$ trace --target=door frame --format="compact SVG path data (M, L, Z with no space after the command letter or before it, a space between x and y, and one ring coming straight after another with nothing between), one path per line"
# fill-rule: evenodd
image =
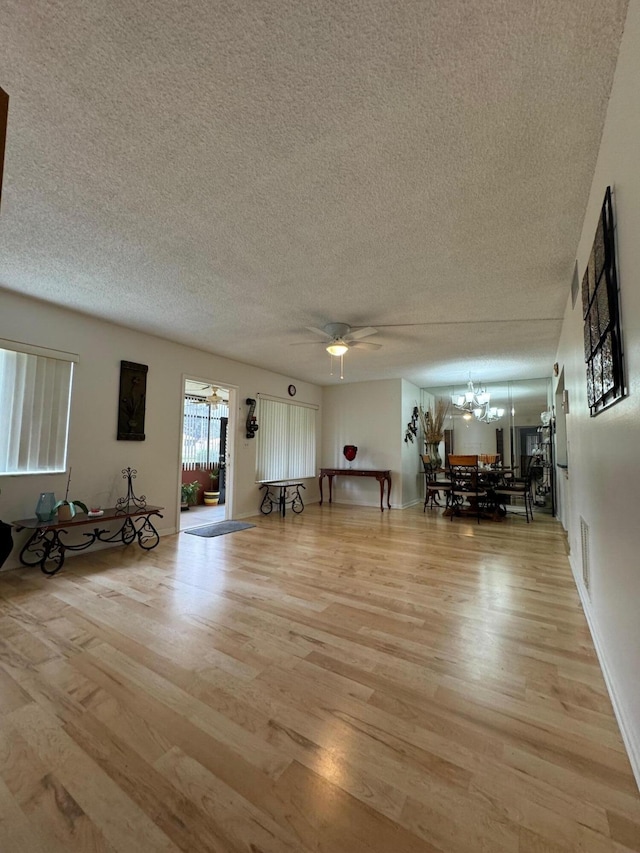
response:
M226 480L225 520L233 518L234 512L235 490L235 467L234 463L235 455L235 446L238 386L225 381L219 381L200 375L183 373L181 379L179 415L178 462L176 469L176 490L177 502L175 519L177 532L180 532L180 493L181 489L182 443L184 416L185 382L190 381L198 382L229 390L229 416L228 423L227 444L225 456Z

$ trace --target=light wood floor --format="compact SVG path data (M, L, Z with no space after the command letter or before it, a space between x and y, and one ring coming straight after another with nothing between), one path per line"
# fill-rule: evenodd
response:
M420 508L390 512L335 506L308 506L301 516L255 518L258 527L210 540L183 534L163 539L156 551L147 554L134 547L74 557L53 580L32 569L0 575L0 850L4 853L80 851L299 853L626 853L640 850L640 799L615 721L565 555L565 539L557 522L538 514L533 525L514 517L500 524L448 519Z

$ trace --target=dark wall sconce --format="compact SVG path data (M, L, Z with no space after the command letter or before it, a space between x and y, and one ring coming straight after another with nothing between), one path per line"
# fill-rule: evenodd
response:
M253 439L259 428L256 417L255 416L256 400L252 398L246 398L246 405L249 406L246 423L246 439Z

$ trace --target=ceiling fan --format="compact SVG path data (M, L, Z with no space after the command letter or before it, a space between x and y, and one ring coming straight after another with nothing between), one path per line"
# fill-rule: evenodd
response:
M305 327L310 331L320 336L322 340L300 342L292 345L313 345L322 344L329 353L334 356L342 356L350 349L376 350L381 348L381 344L367 342L360 339L376 334L378 330L372 327L363 327L353 328L349 325L344 323L328 323L322 329L315 327Z
M223 396L220 389L210 385L201 385L199 390L194 390L192 393L198 398L196 402L205 404L216 405L222 404L227 406L229 402L228 397ZM207 396L207 392L210 392Z
M204 402L205 402L211 405L216 405L221 404L228 405L229 400L220 394L220 389L213 388L210 396L204 398Z
M378 329L371 327L361 327L353 328L349 325L344 323L328 323L322 329L315 327L306 327L308 331L321 336L321 340L300 342L292 345L322 345L331 356L332 368L333 373L333 357L340 357L340 378L343 379L343 356L349 349L378 350L382 345L361 340L361 339L378 333Z

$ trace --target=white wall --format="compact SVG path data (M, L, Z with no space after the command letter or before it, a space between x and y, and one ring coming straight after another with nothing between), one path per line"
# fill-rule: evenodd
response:
M323 388L322 455L322 467L349 467L342 453L345 444L355 444L359 449L353 467L367 469L390 469L393 483L391 501L393 507L401 506L403 495L403 442L405 422L402 400L402 380L392 379L331 386ZM379 506L379 484L374 478L335 477L333 488L333 500L340 503ZM325 484L325 500L329 499Z
M321 389L290 376L284 376L101 321L4 291L0 291L0 338L35 344L78 354L72 400L68 465L73 467L71 498L108 505L125 492L120 471L128 466L138 469L136 492L145 494L149 502L167 507L161 525L163 532L174 532L177 514L181 428L181 404L184 373L237 388L237 423L232 470L235 518L257 514L261 494L255 482L255 441L245 438L246 398L261 392L286 398L288 385L293 381L298 386L297 400L321 404ZM144 442L116 441L120 364L121 359L149 365ZM66 474L0 477L0 519L9 520L32 516L40 491L54 491L59 499L64 496ZM318 500L317 480L308 480L304 502ZM317 463L322 440L319 434ZM5 567L16 563L12 556Z
M454 454L494 454L496 450L496 427L509 426L506 418L499 422L494 422L489 424L479 421L474 417L467 421L457 414L454 418Z
M596 168L577 254L580 281L588 258L606 186L613 188L621 303L621 316L629 397L592 419L588 416L580 297L574 310L568 302L557 357L569 395L570 412L566 420L568 446L569 480L562 487L563 521L568 530L573 567L639 783L640 777L640 551L638 486L640 482L640 206L640 99L637 92L640 79L640 0L631 0ZM591 580L589 595L583 588L581 576L580 516L589 524Z

